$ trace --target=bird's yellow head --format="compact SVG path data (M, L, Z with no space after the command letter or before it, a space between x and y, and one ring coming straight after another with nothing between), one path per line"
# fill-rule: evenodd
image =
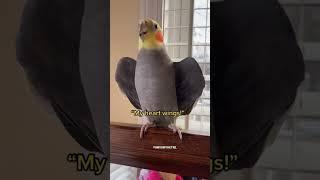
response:
M139 23L139 49L143 48L148 49L153 49L162 48L163 46L163 35L162 30L159 24L155 21L151 19L147 19L142 21Z

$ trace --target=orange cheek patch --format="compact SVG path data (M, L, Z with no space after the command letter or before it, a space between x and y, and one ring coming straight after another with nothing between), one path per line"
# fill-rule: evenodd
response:
M163 42L163 36L162 32L158 31L156 34L156 38L159 42Z

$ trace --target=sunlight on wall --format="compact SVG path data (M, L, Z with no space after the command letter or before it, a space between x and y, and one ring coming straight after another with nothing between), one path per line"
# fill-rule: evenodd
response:
M137 123L137 118L133 116L130 111L135 108L131 104L127 98L120 90L115 80L115 72L117 63L121 57L127 56L136 59L138 51L138 33L139 11L139 0L111 0L110 5L110 59L110 118L112 122ZM131 8L124 8L129 7Z

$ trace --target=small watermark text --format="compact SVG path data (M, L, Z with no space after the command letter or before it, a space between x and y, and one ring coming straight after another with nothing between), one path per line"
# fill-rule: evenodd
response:
M153 146L153 149L177 149L177 147L175 146Z

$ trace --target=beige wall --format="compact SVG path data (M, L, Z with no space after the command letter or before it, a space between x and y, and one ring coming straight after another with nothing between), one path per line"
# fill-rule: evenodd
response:
M138 50L138 33L139 11L139 0L112 0L110 5L111 9L110 16L111 16L110 23L110 84L110 113L111 121L131 123L137 123L137 118L133 116L130 112L134 107L130 103L126 96L122 94L115 80L115 72L117 63L121 57L127 56L136 59L137 54Z

